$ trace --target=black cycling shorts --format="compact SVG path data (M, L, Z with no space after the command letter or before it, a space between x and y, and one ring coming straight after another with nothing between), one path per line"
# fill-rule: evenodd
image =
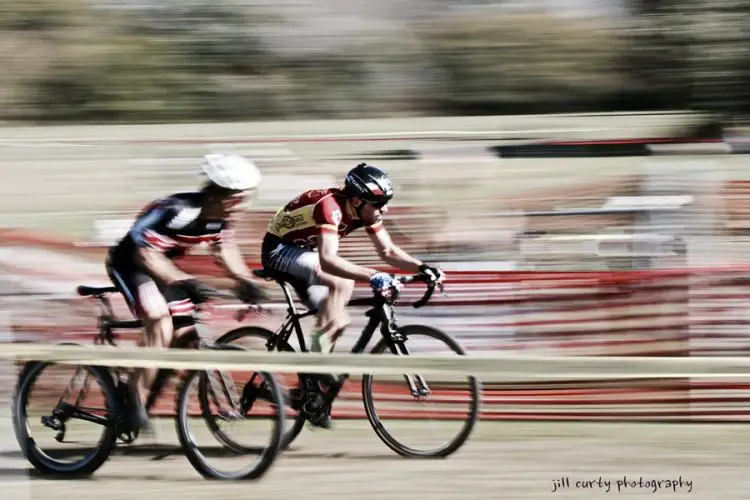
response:
M319 310L329 293L328 287L319 283L317 276L317 271L320 267L318 253L314 251L284 242L277 236L267 233L263 240L261 254L261 262L264 269L275 277L289 283L293 288L300 299L311 309Z
M148 315L165 300L171 316L190 316L196 307L187 294L181 287L168 285L153 278L138 268L134 264L123 259L109 259L106 265L106 271L113 283L124 297L133 314L138 317L144 314Z

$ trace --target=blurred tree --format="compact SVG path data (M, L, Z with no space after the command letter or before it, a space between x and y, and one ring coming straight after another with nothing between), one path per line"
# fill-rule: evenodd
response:
M211 101L204 99L206 79L179 68L187 66L174 56L163 43L136 36L119 35L109 37L106 43L95 51L85 52L80 47L68 46L66 53L61 53L46 73L36 80L31 98L40 113L39 118L59 120L116 121L152 121L194 119L203 115L205 103Z
M392 37L383 36L357 43L342 44L320 51L312 47L308 50L295 51L283 57L283 74L290 87L286 97L289 111L301 117L339 117L360 118L370 116L393 116L397 114L418 114L430 111L424 93L429 92L424 53L411 41L395 32L388 32Z
M627 73L616 55L626 46L605 23L592 20L564 19L545 14L477 14L469 13L432 19L418 28L441 78L436 89L438 105L442 111L484 114L503 112L547 112L596 109L620 89L630 84Z
M107 0L4 0L0 8L0 116L5 119L155 121L259 119L293 117L361 117L406 114L458 114L529 113L625 109L634 110L692 108L708 110L734 117L746 115L750 108L750 4L737 0L629 0L630 20L581 19L520 10L519 3L467 1L427 0L396 0L352 8L345 0L329 0L307 4L248 3L244 0L129 0L125 3Z
M238 84L238 78L262 80L273 65L273 58L263 51L259 39L245 23L247 18L225 6L215 7L208 2L172 3L155 10L152 4L137 8L114 9L100 5L83 9L75 16L60 17L67 22L48 23L37 49L49 63L44 72L36 73L20 85L7 86L24 90L19 98L27 105L13 116L41 120L130 121L165 121L227 119L279 116L273 105L273 96L257 81L252 85ZM27 6L14 4L20 10L3 18L18 18L26 15ZM40 23L35 23L38 35ZM222 78L234 75L234 79Z
M134 9L127 9L127 28L137 34L168 41L172 49L190 57L193 70L212 73L217 71L244 74L259 74L268 71L274 63L274 57L255 28L262 25L268 26L272 23L279 22L278 18L259 8L209 0L163 0Z
M79 23L86 16L87 6L85 0L27 0L21 1L7 0L0 3L0 30L41 32L49 30L61 29L74 26Z
M632 46L630 66L643 91L674 106L684 107L715 112L729 120L747 115L750 110L750 3L740 0L664 0L657 2L646 2L642 0L637 4L637 13L628 30Z
M661 6L664 0L629 0L627 7L632 16L636 16L645 15L657 12Z

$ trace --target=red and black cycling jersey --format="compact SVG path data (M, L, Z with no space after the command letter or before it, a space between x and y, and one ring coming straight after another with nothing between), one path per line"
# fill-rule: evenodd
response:
M179 257L189 249L204 242L211 243L220 243L231 229L229 223L224 220L209 220L201 217L200 193L192 192L178 193L153 201L142 210L127 233L110 251L111 256L118 260L123 259L131 260L137 248L148 248L162 252L169 258Z
M370 226L366 226L346 201L346 196L341 189L335 188L305 191L276 212L268 227L267 232L284 242L311 249L317 247L317 240L320 232L330 231L338 234L339 238L343 238L357 229L364 227L368 233L374 233L382 228L382 220Z

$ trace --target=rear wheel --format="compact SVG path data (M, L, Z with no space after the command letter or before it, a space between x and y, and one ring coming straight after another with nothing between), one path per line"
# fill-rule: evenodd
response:
M302 379L296 374L290 374L283 377L275 376L276 380L281 383L281 389L286 405L286 422L280 448L285 451L303 429L306 419L305 415L300 411L302 392ZM264 328L250 326L235 329L226 333L217 340L215 344L228 344L239 345L248 350L268 350L267 346L274 333ZM286 342L281 342L276 349L281 352L294 352L293 348Z
M201 475L209 479L257 479L267 471L278 455L284 427L284 407L282 395L278 385L270 375L264 372L255 372L240 395L229 373L211 370L190 372L183 380L178 395L177 433L188 460ZM223 447L218 453L219 458L235 458L241 455L243 463L250 455L252 462L238 469L230 470L208 463L212 457L211 446L199 444L200 432L190 432L191 424L198 419L193 418L197 412L208 428L208 433L202 432L203 436L210 435ZM243 427L244 438L251 431L259 427L263 428L266 444L259 446L242 445L239 439L231 438L221 424L236 424ZM208 348L242 350L239 346L215 345ZM190 393L197 388L197 404L191 405ZM250 414L254 409L256 414Z
M12 401L12 417L17 440L25 457L41 474L67 476L90 475L100 468L109 457L117 441L117 425L123 416L111 374L104 369L91 366L81 366L73 367L44 362L31 362L25 366L19 377ZM54 368L72 368L76 372L64 388L60 386L59 381L69 379L58 376L50 377L51 381L40 381L40 375ZM79 440L92 437L97 441L90 450L82 449ZM99 393L91 390L90 383L95 381L101 389ZM39 424L39 432L32 435L32 424ZM89 423L88 428L84 431L77 423ZM37 409L42 417L30 416ZM42 400L32 402L32 394ZM71 434L75 436L75 440L70 439Z

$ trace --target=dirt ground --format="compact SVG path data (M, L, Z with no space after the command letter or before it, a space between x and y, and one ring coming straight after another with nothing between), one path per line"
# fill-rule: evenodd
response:
M38 477L20 455L11 430L6 406L2 420L3 437L0 455L0 498L17 500L54 498L167 500L230 499L323 498L396 499L417 498L432 499L605 498L610 495L737 499L746 498L750 483L747 468L750 451L747 446L750 428L741 425L667 424L480 422L470 441L456 455L444 460L406 460L395 455L378 440L366 421L342 421L334 431L306 431L259 482L216 482L203 480L178 451L172 421L162 421L158 439L120 449L90 480L56 481ZM420 432L418 424L406 423L414 433ZM594 481L585 490L581 481ZM655 485L646 482L663 481Z

